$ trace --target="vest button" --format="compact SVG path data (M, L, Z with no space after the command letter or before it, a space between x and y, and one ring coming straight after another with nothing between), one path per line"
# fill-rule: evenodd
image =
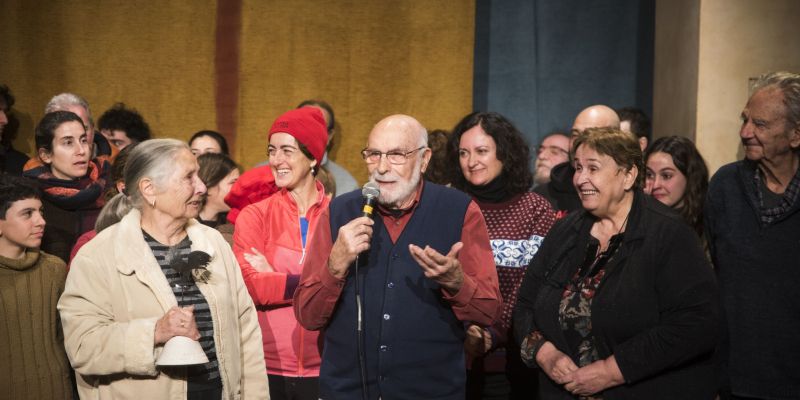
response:
M380 347L379 347L381 352L384 352L388 351L388 346L386 345L380 345Z
M387 285L387 287L391 289L395 287L393 286L395 286L393 282L389 282Z
M390 315L387 313L383 315L383 319L385 320L389 320L390 319Z

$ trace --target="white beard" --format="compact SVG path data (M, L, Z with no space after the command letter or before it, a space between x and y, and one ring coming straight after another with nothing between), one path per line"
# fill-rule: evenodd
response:
M416 170L411 179L405 182L391 171L383 175L379 174L376 168L370 176L371 181L376 182L376 178L380 177L384 180L391 180L395 181L396 188L391 191L381 186L378 203L390 209L397 209L412 196L418 185L421 178L421 172L417 164L415 167Z

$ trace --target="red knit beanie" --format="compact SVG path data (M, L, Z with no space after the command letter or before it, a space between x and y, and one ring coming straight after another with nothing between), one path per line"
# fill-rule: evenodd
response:
M294 137L298 142L303 144L317 161L317 165L321 165L328 139L328 135L323 115L319 109L311 107L304 107L291 110L283 114L275 120L270 129L268 135L268 141L273 133L286 133Z

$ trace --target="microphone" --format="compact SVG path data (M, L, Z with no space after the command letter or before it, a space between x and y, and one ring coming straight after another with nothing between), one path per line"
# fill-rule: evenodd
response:
M364 200L364 204L362 210L364 216L371 218L373 217L373 212L375 204L380 194L380 190L378 184L372 181L365 183L362 189L362 196Z

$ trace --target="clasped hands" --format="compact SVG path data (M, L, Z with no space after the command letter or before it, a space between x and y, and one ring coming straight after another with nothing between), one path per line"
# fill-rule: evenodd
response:
M374 221L367 217L359 217L340 227L336 241L332 248L328 264L328 269L333 276L341 279L345 276L350 265L355 259L357 255L369 249L373 231ZM460 241L452 246L449 252L445 256L429 246L422 248L414 244L409 245L409 251L412 257L423 270L425 276L437 282L453 296L460 290L464 280L461 264L458 260L458 254L463 245Z
M551 380L563 386L565 390L575 395L589 396L614 386L624 383L624 379L613 356L603 360L599 360L580 368L574 363L570 357L557 349L549 340L540 348L536 356L536 362Z

